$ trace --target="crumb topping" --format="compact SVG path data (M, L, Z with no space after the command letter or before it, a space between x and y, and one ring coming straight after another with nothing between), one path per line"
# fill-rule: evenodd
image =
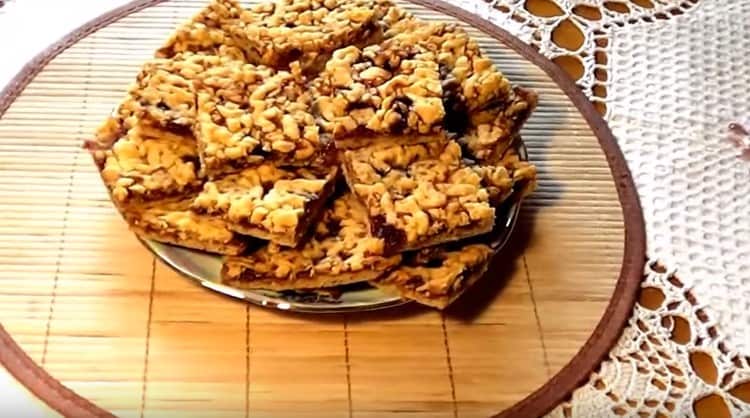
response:
M195 123L196 111L196 83L204 88L213 88L218 91L223 85L230 89L232 80L231 73L238 68L242 68L242 62L221 56L181 53L169 59L153 59L144 64L139 73L136 80L130 87L126 96L107 119L95 131L94 139L86 144L89 149L109 149L116 140L125 135L127 131L137 125L156 125L179 134L186 134Z
M267 163L205 183L202 191L193 201L193 208L199 212L221 216L225 220L233 224L239 224L244 228L258 228L273 234L295 235L305 219L310 217L309 206L313 203L325 198L325 191L330 188L338 170L334 167L322 172L305 168L289 169L278 168L271 164Z
M303 70L318 70L334 50L349 45L360 45L375 41L381 32L380 26L392 5L388 0L281 0L273 3L262 3L242 13L241 20L242 24L235 32L235 36L245 40L246 52L249 61L269 65L276 68L285 68L290 62L299 60Z
M242 50L242 45L235 40L231 34L237 23L242 10L241 6L234 0L211 0L208 5L189 20L178 27L161 48L156 51L156 56L162 58L169 58L183 52L189 52L230 57L239 60L244 60L245 56Z
M189 136L184 136L138 124L123 137L116 141L110 150L100 152L99 157L103 160L101 174L102 178L109 189L115 202L123 203L132 198L143 201L150 201L181 194L199 187L201 182L197 175L197 163L198 157L194 139Z
M483 55L477 43L461 28L454 24L443 23L423 22L413 18L399 21L386 35L387 42L404 43L402 42L414 43L434 53L437 57L440 67L441 77L446 98L446 111L452 110L457 107L470 111L480 109L497 101L504 101L511 92L510 83L494 65L491 60Z
M537 99L535 94L526 90L515 88L509 102L499 106L476 112L470 116L470 126L465 135L459 137L458 140L461 144L474 159L484 163L495 163L513 144L522 126L536 106Z
M280 164L303 166L314 163L325 150L325 141L321 137L313 116L310 112L311 97L304 85L304 80L298 72L274 72L266 67L244 64L239 72L241 83L227 85L228 90L211 88L211 92L198 93L198 112L196 134L201 150L205 170L210 177L223 172L232 171L271 160ZM245 87L234 92L238 85Z
M494 210L490 203L492 195L498 193L493 189L510 187L508 172L504 167L477 167L465 164L462 160L460 146L451 140L446 143L435 143L387 147L378 149L368 148L346 152L344 156L347 178L353 191L368 207L374 233L383 233L381 224L403 231L407 248L417 245L423 241L450 234L458 230L478 224L491 224L494 220Z
M135 126L138 122L140 111L140 105L135 101L131 95L127 95L112 113L102 124L97 127L93 139L85 142L85 148L92 150L106 150L111 148L115 141L125 135L129 129Z
M330 208L325 211L312 236L302 247L296 249L282 247L272 243L256 252L240 259L229 259L225 264L225 276L229 278L272 278L292 280L298 277L306 277L318 275L354 273L367 270L384 271L400 262L400 256L383 257L383 240L370 236L366 220L366 213L350 193L336 199Z
M505 169L511 174L513 188L513 192L517 193L519 198L527 196L536 188L537 182L537 170L536 166L527 161L522 160L516 149L511 147L505 153L502 158L496 165Z
M241 66L241 62L229 58L212 55L181 53L172 58L151 60L144 65L129 93L132 98L142 109L143 117L171 130L189 130L195 122L196 114L196 86L193 82L198 80L201 86L206 84L199 81L208 74L214 75L221 70L210 72L206 70L217 67L228 68Z
M420 50L415 44L403 48L388 41L381 45L373 45L362 50L353 46L337 50L327 64L323 76L323 91L329 90L330 94L321 96L316 102L316 109L320 115L323 127L335 137L341 137L366 130L373 133L422 134L439 131L445 113L442 101L442 91L438 64L433 53Z

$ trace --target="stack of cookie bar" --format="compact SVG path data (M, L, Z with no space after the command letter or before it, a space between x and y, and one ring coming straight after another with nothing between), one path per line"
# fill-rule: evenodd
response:
M536 105L536 94L511 85L464 30L452 24L422 22L386 0L281 0L245 9L233 0L214 0L189 21L181 25L143 68L119 105L87 144L114 202L134 232L143 238L224 255L223 281L237 288L287 290L330 288L363 281L428 305L444 309L485 271L492 254L487 234L494 228L496 209L509 199L519 199L535 188L536 169L517 155L518 132Z

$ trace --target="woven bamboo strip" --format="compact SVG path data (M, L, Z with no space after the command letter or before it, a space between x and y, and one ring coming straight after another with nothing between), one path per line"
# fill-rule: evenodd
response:
M446 334L449 347L458 415L462 417L489 416L500 408L508 407L533 389L538 381L547 379L548 371L538 320L536 316L529 281L522 258L518 257L522 247L518 245L512 245L505 250L507 255L512 261L496 262L493 270L494 274L470 292L471 302L461 301L452 309L446 323ZM524 367L508 368L507 364L522 364Z
M348 340L351 383L352 404L357 417L375 417L396 415L406 417L454 417L454 406L450 373L448 366L442 324L414 323L409 318L388 323L372 322L348 326Z
M180 276L159 262L156 266L152 314L150 327L149 354L146 378L145 416L241 417L245 415L247 386L247 307L240 302L219 298Z
M308 315L288 314L250 307L249 312L249 337L250 359L249 382L249 407L252 416L265 417L282 416L294 412L295 416L306 417L345 417L349 415L349 402L347 380L347 364L345 340L344 317L339 315L312 317ZM294 329L294 338L288 333Z
M250 318L250 332L249 409L253 417L275 417L286 416L328 418L349 416L349 404L347 384L347 366L344 329L341 323L320 325L311 321L304 321L297 324L259 324L254 322L252 312ZM293 338L289 333L291 329L295 329Z

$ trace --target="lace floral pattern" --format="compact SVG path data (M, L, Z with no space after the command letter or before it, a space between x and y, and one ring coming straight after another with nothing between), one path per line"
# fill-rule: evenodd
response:
M609 81L607 51L610 46L612 29L666 20L684 14L696 5L697 0L507 0L493 0L482 3L465 0L449 0L453 3L482 16L539 49L541 53L569 70L585 94L602 110L606 110L606 100Z
M750 84L750 38L750 1L602 0L497 0L487 3L455 0L450 1L505 28L571 72L586 95L603 111L627 159L641 197L648 233L648 256L654 261L645 266L642 297L618 344L587 385L577 390L569 401L550 413L551 417L632 416L655 417L682 416L750 416L750 246L750 224L747 220L747 209L750 205L750 164L737 149L737 125L750 116L747 88ZM564 31L568 42L560 42Z

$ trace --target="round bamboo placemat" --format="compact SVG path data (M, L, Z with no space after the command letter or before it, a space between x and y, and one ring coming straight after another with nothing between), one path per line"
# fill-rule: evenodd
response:
M203 6L203 1L139 0L104 16L78 30L31 62L0 97L0 313L0 360L20 380L57 411L70 416L117 416L409 417L536 416L550 409L583 381L613 344L633 305L644 261L644 233L639 204L626 165L603 121L563 72L506 32L454 8L424 0L403 5L422 18L462 22L513 82L538 90L542 104L523 132L531 160L540 167L540 187L525 204L511 244L495 262L490 274L444 315L414 306L384 312L330 316L292 315L260 309L216 295L196 286L154 259L129 231L112 206L89 158L79 147L119 99L143 62L177 24Z

